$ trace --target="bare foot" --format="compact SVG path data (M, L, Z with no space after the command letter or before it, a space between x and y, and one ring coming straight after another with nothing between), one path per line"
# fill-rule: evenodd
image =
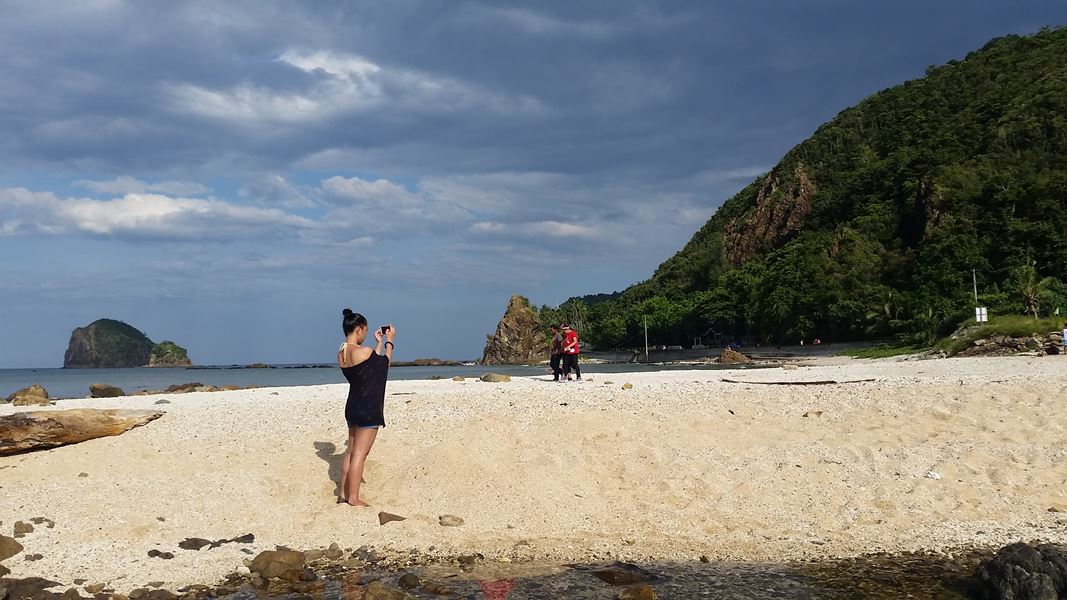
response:
M358 499L354 502L347 502L350 506L359 507L369 507L370 505L366 503L361 500Z
M336 501L337 504L346 503L347 503L347 500L344 498L339 496Z

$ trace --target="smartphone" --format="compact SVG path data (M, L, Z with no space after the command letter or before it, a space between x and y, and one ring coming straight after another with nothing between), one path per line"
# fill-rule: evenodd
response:
M388 325L384 325L379 329L381 329L381 333L384 335L390 328L390 326Z

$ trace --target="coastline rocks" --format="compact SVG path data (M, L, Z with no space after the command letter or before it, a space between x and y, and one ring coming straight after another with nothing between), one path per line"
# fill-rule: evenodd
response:
M979 566L972 579L975 596L982 600L1055 600L1067 596L1067 548L1050 544L1032 545L1020 542L1002 548L990 559Z
M547 360L548 356L548 341L541 327L540 321L534 309L524 297L515 295L510 298L505 314L499 322L495 334L488 336L481 363L485 365L512 365L529 364Z
M148 365L150 367L168 367L191 366L192 363L187 354L187 350L168 340L164 340L154 346L151 350Z
M34 411L17 413L0 417L0 456L35 450L47 449L80 442L100 437L118 435L128 430L145 424L162 416L163 412L146 410L86 409L72 409L68 410L38 412Z
M479 379L480 381L493 383L510 382L511 380L510 376L494 373L484 373Z
M95 398L105 398L126 396L126 393L121 388L107 384L95 383L89 386L90 392L90 397Z
M438 358L418 358L413 361L395 361L391 363L391 367L414 366L429 366L433 367L448 366L459 366L461 363L457 361L440 359Z
M753 360L738 352L729 348L724 348L721 352L716 362L723 364L729 364L733 365L742 364L750 364L754 362Z
M7 401L16 406L39 405L50 405L49 396L45 388L37 384L25 388L21 389L8 396Z
M264 551L257 555L248 566L250 571L265 579L280 578L292 581L299 581L304 568L305 558L303 553L291 550L274 550L272 551Z
M1046 334L1035 333L1026 337L1013 337L1006 335L996 335L975 340L969 346L958 352L956 356L1006 356L1019 354L1036 355L1057 355L1063 352L1063 343L1062 332L1053 332ZM965 329L957 334L957 339L969 331Z

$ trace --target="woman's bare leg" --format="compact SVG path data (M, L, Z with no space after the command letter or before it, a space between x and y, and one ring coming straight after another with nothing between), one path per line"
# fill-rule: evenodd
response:
M351 451L355 444L355 428L349 428L349 435L346 450L341 459L341 475L338 500L338 503L345 502L345 497L347 478L349 469L350 457Z
M355 429L353 440L349 447L350 461L347 471L346 486L343 493L347 503L353 506L369 506L360 499L359 492L366 459L374 443L377 433L377 428L365 428L363 429Z

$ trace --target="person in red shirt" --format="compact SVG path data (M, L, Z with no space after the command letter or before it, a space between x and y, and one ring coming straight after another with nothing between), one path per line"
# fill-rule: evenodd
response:
M570 374L573 369L577 380L581 380L581 374L578 362L578 356L580 352L578 333L568 326L564 324L562 327L563 333L563 353L564 373L568 381L572 378Z

